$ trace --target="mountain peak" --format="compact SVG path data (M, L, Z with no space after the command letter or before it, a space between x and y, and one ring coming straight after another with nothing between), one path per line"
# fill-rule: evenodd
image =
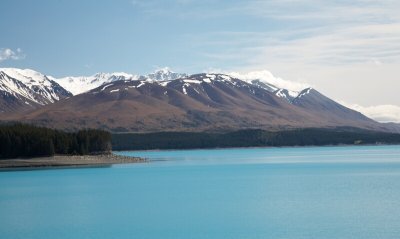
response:
M100 72L88 77L81 76L75 77L67 77L55 79L60 85L75 95L83 93L100 86L108 83L120 80L127 80L129 81L138 79L138 76L123 72L119 72L107 73Z
M169 81L184 77L188 76L186 75L188 74L183 74L174 72L169 69L171 68L165 67L163 68L157 69L156 71L145 76L145 78L147 78L151 80L160 81Z
M127 79L134 78L135 75L134 75L127 73L123 72L119 72L107 73L99 72L92 76L95 78L101 79L118 78L123 78Z
M9 68L0 68L0 72L1 71L8 75L9 77L23 81L25 83L37 83L46 81L48 78L46 76L39 72L35 71L31 69L27 69Z
M300 98L313 92L314 91L316 91L311 87L307 87L309 88L306 88L301 91L300 92L296 98Z
M28 108L32 109L40 105L44 105L49 103L53 103L63 98L71 96L71 93L66 90L53 80L42 74L36 71L30 69L0 68L0 102L1 107L0 112L15 111L18 107L24 110Z

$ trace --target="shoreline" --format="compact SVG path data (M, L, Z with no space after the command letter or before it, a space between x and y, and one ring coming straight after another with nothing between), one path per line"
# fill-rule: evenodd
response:
M268 148L274 149L287 148L315 148L324 147L328 148L333 147L331 148L338 147L363 147L378 146L376 147L383 146L400 146L400 144L328 144L326 145L307 145L301 146L297 145L293 146L248 146L238 147L240 146L234 147L218 147L196 148L174 148L162 149L164 148L156 149L141 149L121 150L117 150L114 152L150 152L155 151L153 152L164 151L185 151L206 150L216 150L237 149L247 149Z
M39 169L64 168L71 168L94 167L109 167L115 164L119 164L140 163L147 162L146 158L135 157L131 157L113 154L103 154L99 155L57 155L49 157L26 158L10 159L0 159L0 171L24 170Z

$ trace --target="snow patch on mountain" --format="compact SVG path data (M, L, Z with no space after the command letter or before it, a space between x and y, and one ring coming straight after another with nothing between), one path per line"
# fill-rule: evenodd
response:
M102 91L103 91L108 87L112 86L114 84L108 84L104 86L101 90Z
M86 77L87 76L69 77L65 77L57 79L53 77L51 77L54 81L58 82L61 86L69 91L74 95L80 94L91 90L105 84L116 81L120 80L124 80L129 81L138 79L138 76L122 72L115 72L113 73L98 73L94 75Z
M160 85L164 87L165 87L172 81L164 81L162 82L158 82L159 84Z
M108 83L120 80L124 80L126 82L130 81L139 80L145 82L150 82L161 81L165 82L188 76L185 74L177 73L170 70L169 68L165 67L147 75L140 76L123 72L105 73L98 73L94 75L90 76L79 76L75 77L71 76L56 79L58 78L50 77L57 82L63 87L68 90L75 95L83 93L91 90Z
M199 80L186 79L183 79L183 82L187 83L200 84L203 82Z
M310 94L310 93L313 88L309 87L310 88L307 88L301 91L296 98L298 98L298 99L306 95Z
M178 73L174 72L167 67L166 67L158 69L154 72L144 76L145 78L156 81L168 81L175 80L175 79L187 77L187 74Z
M292 103L292 101L300 95L302 91L293 91L285 89L279 89L276 93L277 96L281 98L285 98L287 100L291 103ZM308 91L307 95L309 93Z
M222 72L227 76L239 79L253 85L266 90L273 93L278 97L283 98L290 101L298 96L300 91L310 86L308 84L290 81L282 79L283 78L276 77L270 72L266 70L261 71L239 72Z
M25 102L24 98L34 102L42 105L55 102L61 99L61 97L69 96L71 94L54 81L46 76L36 71L29 69L5 68L0 68L0 90L19 99Z

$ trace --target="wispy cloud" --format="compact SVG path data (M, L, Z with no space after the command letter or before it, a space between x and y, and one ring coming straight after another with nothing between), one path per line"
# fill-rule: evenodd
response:
M217 25L219 19L260 19L260 25L248 29L252 31L233 31L221 30L194 33L190 34L189 39L193 46L198 48L199 54L213 61L235 61L240 60L245 67L265 66L271 62L282 62L282 64L297 62L312 64L343 64L365 62L373 60L382 63L400 60L400 6L400 2L391 0L364 0L342 1L304 0L273 0L223 1L207 0L203 1L183 0L171 0L161 4L159 1L151 0L144 1L134 0L133 4L149 14L166 16L170 18L205 19L215 19Z
M200 54L213 60L229 60L233 62L240 59L247 67L258 67L278 62L282 64L300 62L313 65L324 64L335 65L365 62L373 60L380 63L400 61L400 17L398 13L400 9L400 2L388 0L378 1L374 0L338 1L304 0L273 0L269 1L252 0L248 1L240 1L228 4L224 10L217 9L200 13L204 17L216 16L225 17L229 15L245 19L249 17L258 18L265 23L265 27L252 27L253 31L223 31L205 32L191 35L190 39L194 46L199 48ZM197 16L196 10L191 9L185 12L192 18Z
M1 61L12 60L17 60L24 59L25 57L25 55L20 48L17 48L14 52L12 49L6 48L0 48L0 63Z
M170 18L185 18L189 21L195 19L214 20L217 25L219 20L233 19L241 19L245 21L249 19L258 19L259 25L249 27L250 31L240 31L241 27L235 27L235 31L224 30L190 33L188 38L200 55L213 61L226 61L230 63L240 60L243 67L261 67L278 62L282 64L300 62L313 65L324 64L335 65L373 61L381 63L400 61L400 2L392 0L364 0L342 1L307 0L270 0L226 1L206 0L202 1L184 0L174 0L162 2L154 0L133 0L132 4L148 14L162 16Z
M352 63L364 63L373 61L380 65L384 63L396 62L400 62L400 22L396 23L372 24L357 26L349 26L344 28L332 29L318 27L313 29L274 31L266 33L250 32L226 32L210 34L210 32L199 38L204 40L196 43L205 46L211 46L212 52L202 51L202 54L213 59L221 59L234 61L240 59L245 62L249 66L264 66L270 63L279 63L283 64L301 62L302 64L323 65L340 65ZM218 51L218 46L223 46ZM208 40L205 39L207 34Z
M84 64L84 67L88 69L90 69L94 66L93 65L92 63L86 63L88 64Z
M379 122L395 122L400 123L400 106L392 105L383 105L371 106L367 107L355 104L346 104L344 103L346 106L360 112L373 119Z

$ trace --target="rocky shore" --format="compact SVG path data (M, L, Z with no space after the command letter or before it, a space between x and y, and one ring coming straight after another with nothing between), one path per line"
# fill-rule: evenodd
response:
M15 168L32 168L55 167L84 167L109 166L113 164L118 164L137 163L146 162L146 159L142 158L122 156L113 154L102 154L100 155L58 155L51 157L26 158L22 159L8 159L0 160L0 169Z

